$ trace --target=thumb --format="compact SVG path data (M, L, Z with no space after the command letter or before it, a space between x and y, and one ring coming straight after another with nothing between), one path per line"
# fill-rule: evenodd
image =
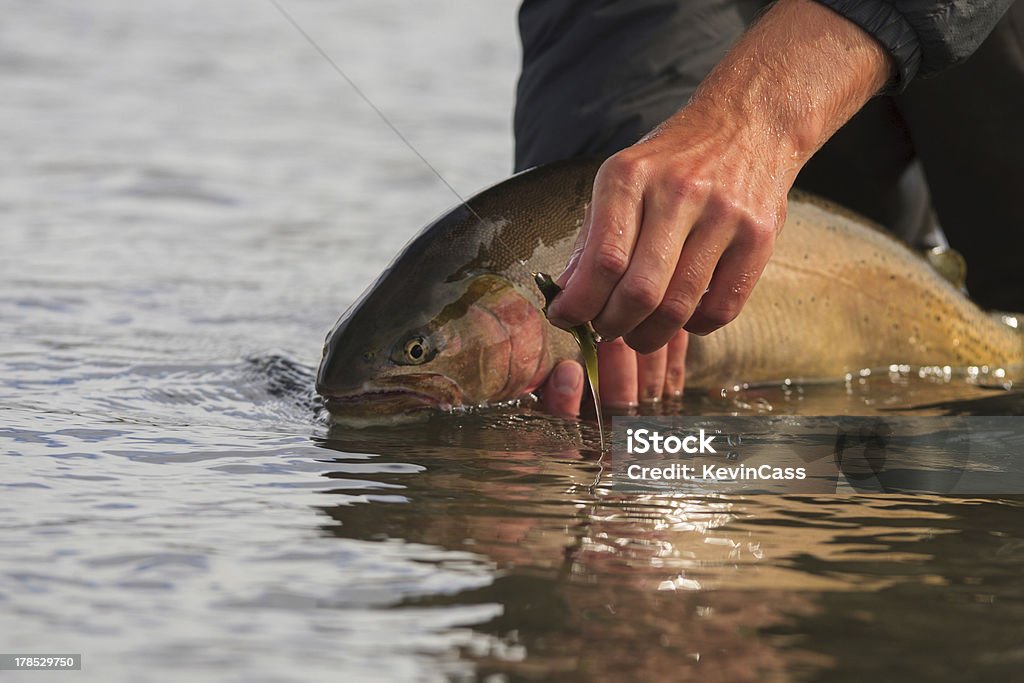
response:
M578 362L566 360L557 365L547 379L541 390L541 405L544 411L559 417L573 418L578 416L584 388L582 367Z

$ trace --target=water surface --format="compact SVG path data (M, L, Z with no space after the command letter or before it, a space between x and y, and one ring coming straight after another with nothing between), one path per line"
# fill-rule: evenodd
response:
M191 681L387 680L672 680L1009 680L1024 662L1024 530L1020 500L905 496L765 496L627 495L611 490L597 462L594 428L532 415L471 415L389 430L329 429L311 397L312 374L326 330L418 228L454 200L266 3L235 0L217 3L35 0L11 2L0 30L0 217L0 652L82 652L82 673L1 675L2 680ZM466 194L505 176L511 165L509 124L516 65L514 3L295 0L286 5L460 191ZM955 379L873 376L827 387L772 387L688 398L688 412L825 414L900 411L1022 414L1020 395Z

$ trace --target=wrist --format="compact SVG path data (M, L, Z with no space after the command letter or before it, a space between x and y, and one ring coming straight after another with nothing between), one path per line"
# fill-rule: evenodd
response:
M890 59L880 44L852 22L811 0L779 0L753 28L744 36L698 88L690 103L680 114L695 109L729 127L738 128L740 136L765 145L799 168L888 81L893 68Z

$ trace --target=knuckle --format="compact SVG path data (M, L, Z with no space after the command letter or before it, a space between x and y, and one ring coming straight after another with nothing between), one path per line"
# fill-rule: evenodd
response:
M686 169L674 169L667 174L666 181L668 188L676 198L691 201L706 201L710 194L710 187L709 183Z
M632 276L625 279L622 284L623 295L628 305L649 312L655 310L661 301L662 295L661 289L656 282L645 276Z
M729 307L712 306L703 312L703 317L707 318L708 324L716 328L720 328L733 322L738 312Z
M613 242L602 242L597 248L594 258L594 266L598 273L607 278L619 279L625 274L629 263L629 254L622 246Z
M560 302L560 306L557 313L558 323L560 326L581 324L589 319L588 310L584 302L576 300L563 296Z
M714 327L721 327L731 322L738 316L741 309L741 301L737 298L731 297L722 301L712 303L702 307L701 314L708 324Z
M602 182L607 186L616 186L629 195L638 196L641 192L647 176L647 163L643 157L625 151L607 159L598 171L598 182Z
M638 361L641 356L645 356L656 352L661 346L649 331L651 330L638 330L625 335L623 339L628 346L638 354Z
M682 328L689 320L692 314L694 306L689 299L678 297L667 298L663 301L654 314L657 318L659 322L670 328L677 329Z
M629 185L633 185L643 177L645 170L645 163L642 156L621 152L607 159L600 170L603 173L609 173L612 177L623 181Z
M747 230L750 240L757 246L768 246L774 243L776 232L774 226L768 225L761 223L756 223L747 228Z
M773 243L778 233L779 225L778 218L770 214L745 211L740 214L740 228L748 240L757 246L767 246Z
M706 200L704 214L715 222L723 222L729 219L736 219L742 215L742 210L737 202L732 198L721 192L713 192ZM742 217L738 219L742 222Z

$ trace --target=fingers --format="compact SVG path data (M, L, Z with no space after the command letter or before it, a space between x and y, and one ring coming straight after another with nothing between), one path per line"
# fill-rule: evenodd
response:
M604 408L611 410L633 409L639 404L656 402L663 397L680 398L684 387L685 365L688 337L686 332L679 330L668 345L649 354L638 354L621 339L597 344L599 368L601 401Z
M642 403L654 403L663 397L668 400L680 400L684 388L685 374L685 359L688 342L688 334L680 329L667 346L650 354L637 355L622 339L597 345L602 407L612 411L630 411ZM541 405L544 411L559 417L573 418L579 415L586 382L583 368L576 362L566 360L556 366L541 389Z
M657 309L663 300L680 260L680 254L694 220L699 216L703 203L699 191L681 184L668 187L661 185L651 190L644 198L643 221L627 271L615 286L605 306L593 323L595 330L604 338L616 338L634 329ZM663 345L659 344L639 351L648 351Z
M597 348L600 385L600 397L602 405L605 409L619 410L632 408L638 405L638 378L639 370L636 352L625 344L623 340L619 339L614 341L598 343Z
M584 247L577 264L567 278L562 292L556 297L549 308L549 318L558 326L567 327L593 320L600 313L613 289L627 269L642 219L641 168L638 164L618 155L612 157L603 164L595 180L589 229L583 226L587 233Z
M641 352L648 352L666 345L689 321L711 281L724 246L732 236L733 227L703 223L694 229L685 243L679 261L668 285L665 295L655 310L632 331L626 334L625 339L630 346Z
M579 363L567 360L558 364L549 376L542 389L541 396L541 404L544 410L550 414L560 417L572 418L578 416L584 389L584 378L583 369Z
M641 403L653 403L661 400L665 388L669 348L663 347L652 353L648 354L637 354L638 398Z
M735 319L745 304L772 254L774 239L774 231L747 230L726 250L719 261L708 290L685 326L690 332L701 335L709 334Z
M668 343L666 357L667 361L663 394L666 400L681 400L685 385L685 364L688 345L688 333L684 330L679 330Z

